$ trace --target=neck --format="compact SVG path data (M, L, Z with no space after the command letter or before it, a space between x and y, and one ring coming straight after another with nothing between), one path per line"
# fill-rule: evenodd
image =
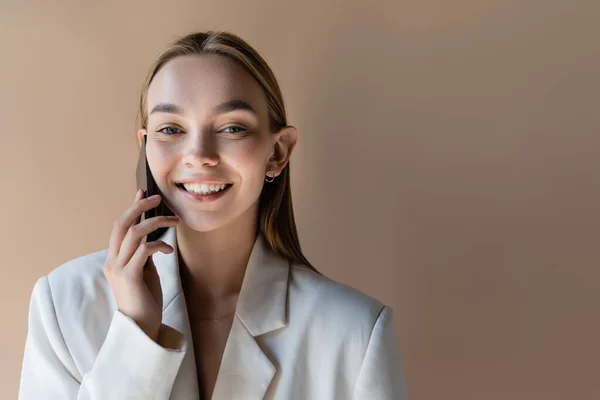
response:
M257 236L257 219L255 210L248 210L248 215L243 215L228 224L210 232L198 232L181 223L176 229L180 271L182 286L187 298L207 304L214 304L236 297L240 290L249 258Z

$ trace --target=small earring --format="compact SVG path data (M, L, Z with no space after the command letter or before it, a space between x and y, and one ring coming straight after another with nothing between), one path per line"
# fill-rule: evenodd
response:
M270 183L274 181L275 179L275 172L273 170L269 170L267 173L267 176L271 179L265 178L265 181L269 183ZM270 173L270 178L269 176Z

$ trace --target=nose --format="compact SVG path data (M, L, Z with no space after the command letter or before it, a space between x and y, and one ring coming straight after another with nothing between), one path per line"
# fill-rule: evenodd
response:
M182 159L185 166L189 168L195 168L215 166L219 164L219 155L216 146L215 140L208 134L200 134L198 135L188 134Z

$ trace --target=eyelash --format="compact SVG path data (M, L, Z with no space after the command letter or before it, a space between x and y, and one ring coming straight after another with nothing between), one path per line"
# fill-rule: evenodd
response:
M227 129L233 128L237 128L240 129L236 132L227 132L225 133L234 134L242 134L246 132L246 130L242 127L236 125L232 125L222 129L221 132Z
M227 129L234 128L236 128L241 129L236 132L225 132L223 133L234 134L242 134L246 132L247 131L243 128L239 126L235 125L232 125L222 129L220 132L222 132ZM175 135L177 133L167 133L163 131L166 129L172 129L179 130L179 128L168 126L156 131L162 133L169 136Z
M167 133L163 131L166 129L174 129L179 130L179 128L168 126L156 131L162 133L169 136L174 135L176 134L174 133Z

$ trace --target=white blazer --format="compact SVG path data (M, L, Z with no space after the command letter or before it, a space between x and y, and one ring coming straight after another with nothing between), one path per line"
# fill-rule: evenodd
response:
M305 266L292 264L269 250L263 237L258 235L245 274L234 319L224 352L212 399L253 399L318 400L323 399L406 400L406 387L399 349L394 333L391 309L356 290L319 275ZM109 285L103 272L107 249L71 260L38 280L32 292L28 327L20 385L19 399L93 399L100 400L149 399L198 400L199 394L192 337L179 275L175 227L171 227L161 238L176 250L170 254L157 253L152 256L160 277L164 297L163 322L182 333L184 339L179 349L165 349L144 334L134 321L118 311Z

